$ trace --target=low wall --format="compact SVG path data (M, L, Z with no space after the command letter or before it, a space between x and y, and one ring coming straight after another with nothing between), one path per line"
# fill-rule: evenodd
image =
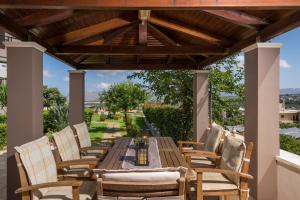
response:
M293 154L283 150L280 150L280 156L277 157L277 161L278 185L278 200L293 200L300 199L300 156Z

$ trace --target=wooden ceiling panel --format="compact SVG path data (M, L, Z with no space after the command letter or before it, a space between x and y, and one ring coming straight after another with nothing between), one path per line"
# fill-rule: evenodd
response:
M57 10L39 9L0 9L0 24L15 36L23 40L35 41L45 47L49 53L66 62L76 68L85 69L108 69L112 67L116 69L153 69L157 68L180 69L184 68L197 69L223 58L230 54L237 52L243 48L254 43L259 39L264 41L300 25L300 11L295 8L294 10L278 8L270 10L242 9L224 10L220 9L202 10L151 10L150 20L147 25L147 37L139 41L139 27L138 10L87 10L69 9L63 8ZM66 45L65 49L61 45Z

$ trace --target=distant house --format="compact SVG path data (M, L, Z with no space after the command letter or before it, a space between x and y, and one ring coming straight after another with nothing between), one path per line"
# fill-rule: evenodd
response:
M283 123L287 123L300 122L299 120L300 118L300 110L289 109L285 109L285 104L283 101L280 105L280 122Z
M5 46L3 43L4 42L14 41L18 40L7 33L0 27L0 84L5 84L7 79L7 54Z

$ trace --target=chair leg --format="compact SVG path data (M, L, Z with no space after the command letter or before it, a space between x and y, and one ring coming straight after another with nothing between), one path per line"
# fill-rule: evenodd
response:
M240 194L240 200L248 200L249 196L249 195L248 191L241 191Z

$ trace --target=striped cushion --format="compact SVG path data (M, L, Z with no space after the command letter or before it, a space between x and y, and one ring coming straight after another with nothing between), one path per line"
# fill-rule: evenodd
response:
M81 147L91 147L91 142L87 126L85 122L82 123L74 125L74 127L78 136L78 139Z
M50 146L48 138L45 135L44 137L17 147L15 147L16 150L20 155L21 160L26 170L29 180L32 185L37 184L51 182L57 182L57 177L56 164ZM35 200L40 198L42 194L46 193L49 190L46 188L38 190L34 193L32 198Z
M71 160L80 159L80 154L78 146L74 135L72 130L70 126L69 126L58 132L54 134L53 135L54 139L58 149L59 153L61 157L62 161L66 161Z

